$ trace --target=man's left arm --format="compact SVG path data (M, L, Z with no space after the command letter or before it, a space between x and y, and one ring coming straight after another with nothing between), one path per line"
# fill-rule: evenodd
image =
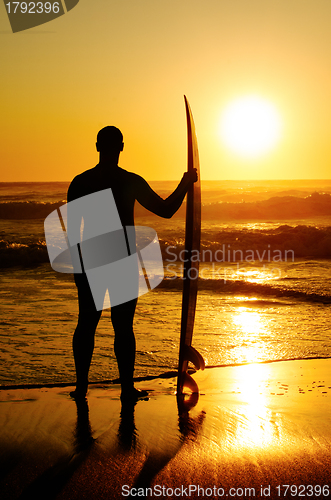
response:
M190 186L197 181L197 173L196 168L188 172L185 172L182 179L173 193L164 200L154 192L145 180L141 177L137 176L137 201L145 208L159 216L165 218L171 218L181 205Z

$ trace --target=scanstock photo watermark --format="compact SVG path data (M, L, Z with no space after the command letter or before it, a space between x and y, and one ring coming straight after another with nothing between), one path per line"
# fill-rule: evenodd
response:
M11 27L13 33L15 33L36 27L37 26L44 24L61 16L72 10L79 2L79 0L68 0L46 1L38 1L34 2L30 1L25 2L19 1L9 1L3 0Z
M166 246L164 254L164 268L168 279L183 278L182 270L178 268L178 263L182 266L189 260L193 263L197 263L202 264L199 271L198 266L192 266L188 271L187 277L190 279L197 279L198 277L204 279L224 279L225 282L230 279L237 279L251 276L254 272L259 273L263 272L266 278L281 278L282 270L276 263L294 262L295 258L294 250L288 249L283 250L271 248L270 243L264 250L252 249L233 249L230 244L223 244L219 249L213 249L193 250L190 257L187 249L181 249L175 246ZM260 265L254 268L253 265Z
M235 498L281 498L290 497L321 498L329 497L330 489L330 485L290 485L285 484L273 486L269 485L260 485L260 487L235 487L225 488L218 486L202 487L193 483L187 486L182 485L174 488L156 484L152 487L132 487L123 484L121 494L124 497L156 497L171 498L176 497L187 498L196 497L207 498L211 497L216 498L230 497Z

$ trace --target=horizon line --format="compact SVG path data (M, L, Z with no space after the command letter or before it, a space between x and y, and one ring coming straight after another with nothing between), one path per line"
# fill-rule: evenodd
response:
M310 182L313 181L330 181L331 183L331 178L297 178L287 179L281 178L283 179L201 179L201 182L281 182L304 181ZM13 184L17 183L68 183L72 182L72 178L71 180L20 180L10 181L12 180L4 181L0 181L0 185L9 183ZM172 179L168 180L162 179L147 179L147 182L179 182L178 179Z

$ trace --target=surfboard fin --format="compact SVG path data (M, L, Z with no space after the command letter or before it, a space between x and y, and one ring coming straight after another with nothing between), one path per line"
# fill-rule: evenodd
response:
M203 358L199 352L194 348L191 346L185 345L184 352L184 357L185 361L189 361L193 363L196 369L199 370L199 369L204 370L205 368L205 363Z

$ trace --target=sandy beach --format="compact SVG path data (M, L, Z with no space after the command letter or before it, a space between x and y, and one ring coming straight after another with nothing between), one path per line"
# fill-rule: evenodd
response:
M228 497L266 497L273 498L300 496L315 498L327 497L331 463L331 359L320 359L269 363L207 369L194 375L200 389L199 402L188 412L178 413L175 391L176 378L138 382L137 387L150 389L150 400L138 402L134 407L121 408L119 397L120 386L91 385L87 400L77 405L69 396L70 388L18 389L1 391L1 490L3 499L29 498L90 499L107 499L137 496L208 498Z

